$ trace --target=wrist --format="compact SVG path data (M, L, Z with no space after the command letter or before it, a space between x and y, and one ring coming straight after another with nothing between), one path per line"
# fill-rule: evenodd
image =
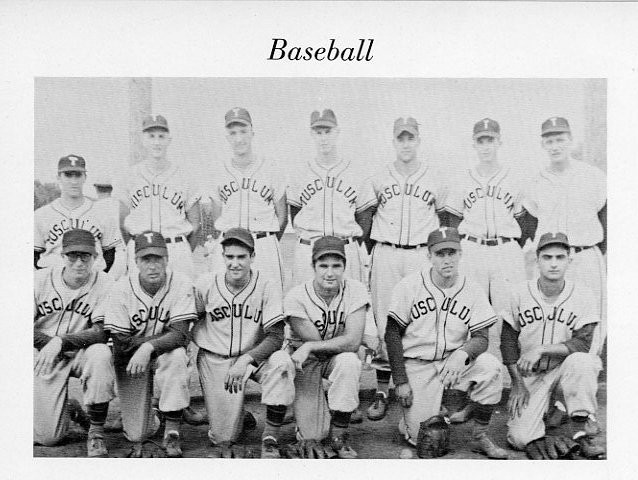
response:
M148 342L145 342L140 345L140 348L144 348L149 351L149 353L154 351L155 349L155 348L152 343Z

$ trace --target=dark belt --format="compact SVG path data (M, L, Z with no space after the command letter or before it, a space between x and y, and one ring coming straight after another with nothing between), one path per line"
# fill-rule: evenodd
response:
M253 235L255 239L258 239L266 237L271 235L275 235L275 232L254 232Z
M581 252L581 251L589 249L594 248L594 246L576 246L572 248L574 248L574 252L577 253Z
M463 238L472 242L484 245L490 246L494 246L502 244L507 243L514 240L514 239L507 237L500 237L488 239L483 239L469 235L465 235Z
M311 245L317 240L309 240L301 238L299 238L299 243L306 245ZM352 243L356 240L353 239L355 238L349 237L348 238L342 239L346 244Z
M172 238L168 237L165 238L165 243L169 244L172 243L176 243L185 242L186 240L186 238L182 235Z
M427 246L427 243L425 243L414 245L403 245L395 244L388 242L381 242L382 244L391 246L395 248L409 250Z

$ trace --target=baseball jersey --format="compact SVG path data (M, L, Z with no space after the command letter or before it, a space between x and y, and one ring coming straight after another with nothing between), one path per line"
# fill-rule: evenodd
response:
M401 245L415 245L427 243L428 234L439 227L438 211L442 210L445 193L445 183L436 169L430 165L422 163L417 171L406 177L399 173L393 164L386 165L379 173L369 178L368 182L371 186L378 202L377 210L373 219L371 238L379 242L385 242Z
M448 210L463 219L458 228L459 233L480 238L494 238L498 237L521 238L521 229L515 218L523 213L523 207L522 186L509 167L502 167L496 172L488 176L481 176L476 167L465 171L452 188L448 198Z
M361 181L357 172L355 172L350 161L341 160L336 164L329 167L320 166L315 158L306 164L291 180L287 192L287 202L291 205L300 209L294 220L293 225L299 237L308 240L317 237L329 235L345 238L362 235L361 227L355 222L355 214L377 203L371 188Z
M215 221L216 228L222 231L235 227L241 227L253 232L279 232L279 221L276 215L274 205L285 193L286 183L282 175L277 173L270 162L260 157L248 170L240 170L232 165L232 161L226 161L222 170L216 173L215 178L209 197L222 206L221 217Z
M105 330L120 334L127 334L138 337L146 337L164 333L168 325L183 321L191 321L197 318L194 301L193 286L191 280L183 274L167 269L165 284L152 297L140 286L138 274L122 277L115 284L108 299L105 317Z
M472 332L489 326L496 322L497 318L483 290L468 277L460 275L452 287L443 289L434 284L430 269L404 277L393 290L388 316L405 329L403 339L404 357L426 360L439 360L445 358L464 344Z
M283 309L282 304L283 294L280 286L259 272L253 272L247 285L240 291L234 294L229 290L225 280L225 271L214 274L205 274L197 280L195 291L196 307L201 319L193 326L193 340L198 346L218 355L232 357L239 356L255 347L264 339L266 330L283 319ZM206 315L202 319L201 314Z
M96 241L98 256L95 263L95 268L102 271L106 266L102 256L103 251L123 245L118 218L114 217L105 203L97 202L85 197L82 205L72 209L67 208L60 198L36 210L34 214L34 250L42 253L38 263L38 267L63 266L63 260L61 256L62 244L62 238L65 232L74 229L83 229L92 233Z
M39 330L50 336L55 336L76 333L91 327L95 323L104 321L104 308L106 300L113 284L108 275L103 272L92 271L86 284L76 289L72 289L66 285L62 277L63 267L56 266L35 271L34 283L34 329Z
M135 166L118 192L118 196L131 210L124 223L126 229L132 235L138 235L147 230L157 231L166 237L172 237L191 234L193 228L186 216L186 212L199 200L199 195L191 191L190 182L183 169L176 165L171 164L168 168L157 174L153 173L145 163Z
M504 318L519 334L520 353L524 353L533 347L540 345L561 343L570 339L575 331L588 324L600 322L592 294L585 286L566 280L563 290L552 304L546 302L538 286L538 277L523 284L513 292L510 310L502 313ZM561 363L563 359L544 356L540 361L536 371L544 371L552 369Z
M606 203L606 179L604 173L597 168L581 161L571 160L567 169L560 173L553 172L548 169L544 169L535 177L526 193L524 205L527 210L538 219L537 233L542 234L548 232L562 232L567 235L572 245L579 246L593 246L603 240L603 228L597 215Z
M314 286L314 280L310 280L291 289L286 296L284 302L284 313L286 317L294 317L311 321L315 326L320 334L322 340L328 340L343 334L348 316L363 307L367 308L370 304L368 291L362 283L351 279L344 279L339 292L332 300L329 305L316 293ZM291 340L294 346L302 342L293 332Z

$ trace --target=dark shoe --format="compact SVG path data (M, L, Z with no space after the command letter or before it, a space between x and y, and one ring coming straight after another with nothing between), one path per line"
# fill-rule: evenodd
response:
M208 422L207 415L201 413L196 411L193 407L189 406L183 410L183 420L187 423L194 426L202 425Z
M87 441L87 456L91 458L101 457L104 458L108 457L108 451L104 437L100 434L96 434L90 435Z
M165 450L167 457L172 458L178 458L182 457L182 451L180 443L180 436L178 432L173 430L165 433L162 445Z
M261 458L264 459L277 459L281 458L281 454L279 448L278 442L272 437L268 437L262 441Z
M371 420L375 421L383 419L386 415L388 406L388 400L386 395L382 392L377 392L375 396L375 400L371 406L367 410L367 417Z
M360 409L358 408L352 412L350 419L350 424L359 424L363 422L363 415Z
M344 434L344 435L331 438L330 443L331 448L335 451L338 458L343 459L354 459L358 457L357 452L353 448L349 446L348 441L348 434Z

